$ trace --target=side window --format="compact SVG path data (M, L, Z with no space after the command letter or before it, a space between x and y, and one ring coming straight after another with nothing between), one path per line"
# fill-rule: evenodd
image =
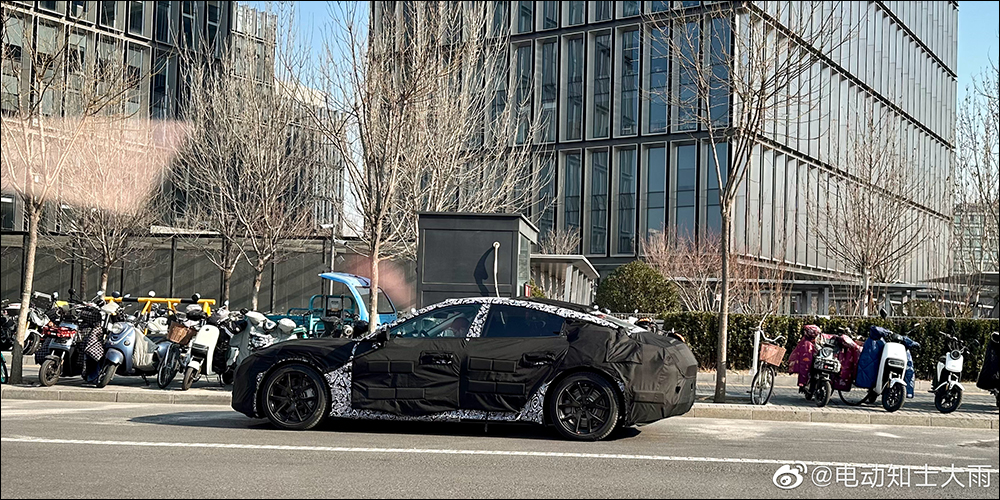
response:
M493 305L490 310L489 317L483 337L490 338L513 338L556 337L561 335L565 319L559 316L527 308L502 305Z
M467 336L474 321L479 312L481 306L477 304L447 307L435 310L407 321L390 330L390 337L415 338L463 338Z

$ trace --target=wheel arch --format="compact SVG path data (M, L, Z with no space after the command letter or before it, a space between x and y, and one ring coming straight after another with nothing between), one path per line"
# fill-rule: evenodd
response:
M616 376L596 367L578 367L559 372L549 383L549 388L554 389L557 385L570 376L583 373L590 373L601 377L607 381L611 386L616 396L618 404L618 426L626 421L628 413L625 396L621 388L624 383ZM554 390L548 390L546 393L543 408L543 417L544 425L553 425L552 416L549 410L551 397L554 397Z
M274 372L286 366L297 364L303 365L314 370L322 380L329 394L331 390L330 385L325 376L325 372L316 362L304 358L293 357L283 359L275 363L259 375L260 381L255 388L254 393L255 413L258 418L262 418L263 414L263 385ZM328 406L330 403L330 397L328 397Z

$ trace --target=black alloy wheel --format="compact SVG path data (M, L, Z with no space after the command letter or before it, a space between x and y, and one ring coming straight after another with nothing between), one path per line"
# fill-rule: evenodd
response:
M893 413L901 409L905 401L906 394L905 387L899 384L895 384L891 387L886 389L882 396L882 401L883 407L888 413Z
M935 405L939 412L943 414L949 414L958 410L961 406L963 399L963 392L957 386L950 389L946 386L939 389L935 394Z
M326 415L329 404L329 396L326 381L311 368L297 363L280 368L268 378L264 385L263 398L264 414L272 424L282 430L310 430L322 422Z
M568 377L559 383L549 400L549 417L559 433L567 439L582 441L598 441L606 438L617 428L619 416L617 396L612 386L605 378L593 373L579 373Z

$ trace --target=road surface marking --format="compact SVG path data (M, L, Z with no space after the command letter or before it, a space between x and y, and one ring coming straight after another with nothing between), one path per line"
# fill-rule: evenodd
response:
M142 442L49 439L25 437L21 438L0 438L0 442L5 443L123 447L167 448L236 450L258 450L300 452L426 455L497 456L540 458L557 458L640 461L733 464L756 465L785 465L793 463L800 463L813 467L845 467L862 468L881 467L885 469L892 467L924 471L926 466L879 464L862 464L785 460L698 457L681 457L649 455L603 454L547 452L475 450L331 447L198 443ZM968 468L929 467L925 470L947 473L954 472L958 473L983 472L998 474L1000 470L995 469L985 470Z

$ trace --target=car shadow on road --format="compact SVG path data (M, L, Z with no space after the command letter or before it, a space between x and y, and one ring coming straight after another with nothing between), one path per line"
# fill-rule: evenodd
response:
M480 423L464 422L458 423L418 422L362 421L330 419L319 426L313 432L373 434L395 434L429 436L472 437L487 437L491 438L547 440L560 439L554 429L537 425L510 423ZM140 424L197 428L265 430L276 430L267 420L250 419L234 412L204 411L206 412L182 412L158 415L151 415L132 418L130 422ZM635 428L617 429L606 441L613 441L632 438L639 435L640 431Z

